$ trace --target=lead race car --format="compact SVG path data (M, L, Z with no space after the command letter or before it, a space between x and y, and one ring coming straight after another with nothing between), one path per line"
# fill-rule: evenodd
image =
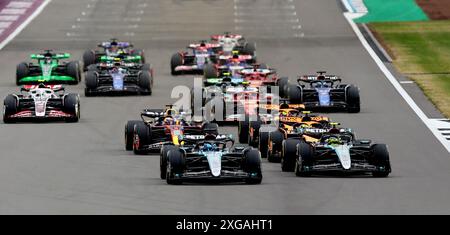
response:
M47 50L40 54L33 54L30 56L32 60L37 60L37 64L24 62L17 65L16 76L16 84L19 85L32 84L36 85L41 83L52 84L70 84L74 85L79 83L81 80L81 69L78 61L62 62L62 60L68 59L72 56L68 53L55 53L51 50Z
M101 50L88 50L84 52L83 57L84 69L87 70L90 65L96 64L101 62L101 58L104 56L118 58L123 58L129 56L133 56L137 60L136 62L144 64L146 61L144 50L140 49L135 49L133 44L129 42L122 42L117 39L111 39L110 41L99 43L98 47L103 49Z
M7 96L4 101L4 108L3 119L4 123L11 123L23 121L63 120L69 122L77 122L80 118L80 104L79 95L71 93L67 94L65 93L65 89L60 85L47 85L42 84L38 85L28 85L23 87L20 94L12 94Z
M104 56L101 59L101 63L89 66L85 76L85 81L86 85L85 92L85 96L105 95L130 94L151 95L154 81L153 74L153 67L149 64L145 64L135 63L136 57L130 56L122 59Z
M248 184L260 184L262 180L262 171L260 154L258 150L247 147L238 147L234 146L234 140L229 137L219 137L212 135L207 135L201 140L196 142L193 146L188 148L184 147L167 147L166 151L167 157L160 160L168 162L161 162L161 166L166 165L166 168L161 168L161 178L165 178L168 184L181 184L186 181L210 180L223 181L243 181Z
M339 110L344 110L350 113L356 113L360 112L360 98L359 89L357 86L350 84L341 84L342 79L333 75L328 75L323 71L319 71L317 75L309 75L303 76L298 79L298 84L294 85L285 83L282 93L287 95L290 101L294 103L303 103L308 110L322 110L326 109L330 110L334 109Z
M289 147L297 154L286 155L285 158L296 158L294 159L287 159L286 163L293 164L289 168L294 170L296 175L302 177L307 177L314 174L334 172L347 173L370 173L375 177L388 177L392 170L390 162L390 158L387 146L384 144L377 144L370 140L357 140L351 129L338 128L339 123L333 123L331 129L313 129L311 130L305 129L305 132L312 131L321 134L319 139L314 142L299 142L294 146Z
M225 32L224 34L212 35L211 37L211 41L216 43L221 46L221 54L226 55L231 55L233 51L237 51L241 54L244 55L248 55L255 56L255 54L256 48L254 43L249 42L245 39L243 35L236 34L232 34L229 32Z

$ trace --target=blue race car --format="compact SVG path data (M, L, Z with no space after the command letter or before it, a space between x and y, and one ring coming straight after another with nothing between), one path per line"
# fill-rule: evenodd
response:
M304 104L307 110L322 110L326 109L331 110L344 110L350 113L360 113L360 98L359 89L357 86L349 84L341 84L341 80L339 77L330 75L325 75L326 72L321 71L316 75L309 75L303 76L298 79L298 84L294 85L287 84L285 87L279 87L285 92L281 92L287 95L291 103L300 103Z

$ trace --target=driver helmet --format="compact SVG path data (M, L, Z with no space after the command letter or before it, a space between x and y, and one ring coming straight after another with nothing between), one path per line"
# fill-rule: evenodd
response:
M175 123L173 118L165 118L164 121L164 125L173 125Z
M324 141L329 145L338 144L342 144L342 142L340 138L333 136L330 137Z
M117 42L116 41L112 41L114 42L111 42L110 46L109 51L114 53L119 51L119 46Z
M206 152L213 151L214 151L215 147L215 146L214 144L206 143L205 143L202 148L202 151Z

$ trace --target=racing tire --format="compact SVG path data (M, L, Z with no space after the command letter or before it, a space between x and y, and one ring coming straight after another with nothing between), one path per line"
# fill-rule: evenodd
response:
M90 65L87 67L87 71L100 72L100 71L97 66L96 64L92 64L94 65Z
M184 171L186 167L186 163L184 154L177 148L168 152L168 163L167 167L166 180L167 184L172 185L179 185L183 183L182 179L176 178L177 173L178 174L182 174Z
M258 120L259 121L253 121L249 123L249 129L253 129L253 133L251 135L249 130L248 145L254 147L258 147L258 142L256 138L257 137L259 137L259 131L261 127L262 123L262 122Z
M73 61L66 64L66 71L67 75L75 79L74 81L69 81L68 84L74 85L78 84L81 80L81 72L80 68L79 63L78 61Z
M219 125L216 123L205 123L202 127L203 133L206 134L211 134L216 136L219 135Z
M172 145L166 145L162 147L160 154L160 178L164 180L167 176L168 157L168 153L171 151L176 151L178 148L176 146Z
M152 78L150 72L146 71L143 71L139 74L138 79L138 86L146 91L142 93L145 95L151 95L152 93Z
M80 102L79 95L77 94L69 93L71 94L67 94L64 98L63 104L64 110L65 112L73 115L73 117L69 118L66 119L66 122L75 123L73 122L78 122L81 116L80 113Z
M380 170L378 171L372 172L373 177L382 178L388 177L391 172L391 167L389 153L386 145L384 144L377 144L373 146L374 156L374 165Z
M178 66L182 66L183 64L183 58L181 54L177 53L173 55L172 54L171 61L171 74L174 75L178 75L182 73L175 70Z
M84 52L83 57L83 63L84 69L87 69L89 66L97 63L97 57L95 52L91 50L88 50Z
M297 151L297 145L301 143L301 141L297 139L288 139L283 141L283 143L281 155L281 167L283 172L294 172L295 168L296 159Z
M249 139L249 132L250 124L247 118L243 121L239 121L238 126L238 135L239 143L243 144L247 144Z
M93 71L87 71L85 77L85 84L87 89L91 90L95 90L98 86L99 81L97 73Z
M5 98L4 102L4 106L3 119L4 123L11 123L15 122L13 120L8 118L8 116L16 114L18 111L18 98L13 95L9 95Z
M24 62L17 65L16 74L16 85L19 86L23 84L20 80L28 76L29 76L30 73L28 64Z
M269 151L268 156L268 161L272 163L279 163L281 159L280 158L278 155L273 152L275 151L281 154L282 149L282 145L284 138L284 134L277 130L278 131L271 132L269 135L269 140L271 144L272 142L272 152Z
M359 89L355 86L351 85L346 91L347 100L346 100L348 107L348 112L351 113L359 113L360 111L360 96Z
M295 104L299 104L303 103L303 97L301 89L303 89L302 88L296 85L290 85L288 88L287 92L288 94L288 98L290 102L291 103Z
M132 151L133 149L134 131L134 127L138 122L142 122L139 120L132 120L134 121L129 121L125 124L124 137L125 143L125 147L126 151Z
M261 153L261 157L264 158L268 158L268 154L269 148L268 150L269 136L270 132L259 132L258 149L259 149Z
M287 77L281 77L277 82L277 84L279 88L279 96L282 98L287 98L288 94L289 78Z
M134 154L137 155L144 155L148 153L146 150L142 150L144 146L150 144L151 140L151 128L147 124L142 121L135 123L134 128L133 149Z
M152 66L149 64L143 64L141 68L142 71L146 71L151 73L152 70Z
M204 77L207 79L212 78L216 78L218 77L218 73L217 70L213 64L206 64L204 68Z
M304 142L301 142L301 143L297 145L297 157L295 165L295 175L298 177L309 177L313 174L311 173L313 172L305 170L305 167L312 167L313 163L314 151L312 147L308 144Z
M260 153L258 150L251 149L253 150L246 151L244 155L243 170L247 173L249 174L249 178L245 179L246 184L261 184L262 180L261 158Z

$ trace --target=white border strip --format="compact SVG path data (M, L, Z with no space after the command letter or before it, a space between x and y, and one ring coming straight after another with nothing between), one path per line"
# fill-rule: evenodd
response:
M11 41L27 27L44 9L52 0L45 0L26 20L12 33L3 41L0 44L0 50L1 50Z
M441 143L445 147L448 152L450 152L450 143L436 128L433 121L429 119L426 115L420 108L406 91L401 85L395 77L384 64L380 58L377 55L365 38L360 30L356 24L356 23L352 20L360 16L358 14L348 13L347 11L344 15L364 47L390 82L411 108L435 136Z

